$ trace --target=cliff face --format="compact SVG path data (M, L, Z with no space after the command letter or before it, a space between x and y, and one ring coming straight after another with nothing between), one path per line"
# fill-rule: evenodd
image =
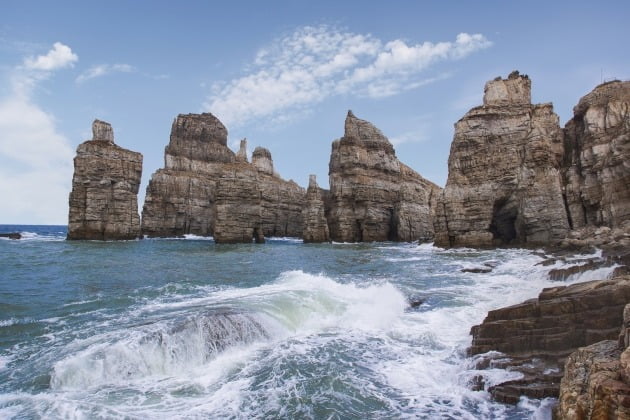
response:
M74 164L73 186L69 198L69 210L68 239L113 240L134 239L140 237L140 219L138 215L137 197L142 171L142 155L117 146L114 142L113 130L110 124L96 119L92 125L93 138L78 146Z
M431 216L433 199L441 189L398 161L391 143L378 129L368 122L357 118L349 111L345 123L345 133L342 138L333 142L329 168L330 190L330 209L328 213L328 222L331 240L350 242L396 240L405 241L432 239L433 229Z
M252 163L248 163L246 150L247 142L242 140L239 152L235 155L227 146L227 130L219 120L210 113L179 115L173 123L169 145L165 148L165 168L157 171L149 182L143 211L142 232L150 236L180 236L186 234L205 236L214 235L216 242L263 242L265 236L301 236L301 211L305 191L293 182L284 180L274 173L271 155L266 149L255 149Z
M615 81L600 85L581 99L574 109L574 117L565 126L565 147L566 151L564 176L566 185L566 199L572 225L574 229L590 226L606 226L612 228L619 227L625 221L630 219L630 167L628 163L630 156L630 82Z
M449 158L449 174L447 184L439 199L435 224L437 246L469 246L478 247L520 244L544 244L566 238L569 226L562 194L561 166L563 157L563 134L551 104L531 105L530 100L531 81L515 72L506 79L496 79L485 84L484 105L471 109L455 126L455 133Z

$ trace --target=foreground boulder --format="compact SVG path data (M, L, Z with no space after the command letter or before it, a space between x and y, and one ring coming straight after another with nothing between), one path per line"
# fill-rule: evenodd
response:
M447 184L439 199L435 224L435 243L439 246L454 247L461 246L480 247L533 244L546 244L566 238L569 226L562 193L563 134L551 103L531 105L531 80L526 76L514 72L506 79L496 78L485 85L483 105L470 110L456 125L448 163L449 169Z
M140 234L140 219L138 214L137 195L141 178L143 158L141 154L123 148L115 144L111 124L96 119L92 124L93 138L79 145L74 160L74 172L69 202L68 239L111 240L125 240L138 238Z
M494 397L503 402L516 403L521 395L537 398L558 396L564 362L569 355L580 347L589 345L603 340L616 339L623 319L623 309L630 300L630 276L621 276L610 280L602 280L544 289L538 297L513 306L490 311L482 324L472 328L472 344L468 351L471 356L493 351L504 353L496 362L485 360L481 364L505 367L523 373L525 378L497 385L490 390ZM496 355L487 357L493 359Z
M282 180L274 171L271 155L267 149L257 148L254 152L251 164L247 160L247 140L242 140L238 154L231 151L227 145L227 128L211 113L179 115L173 123L169 145L165 148L165 168L154 173L149 183L143 209L142 232L150 237L170 237L191 234L202 236L213 236L216 242L230 243L241 242L263 242L265 236L302 236L301 210L303 205L305 191L294 182Z
M424 178L398 160L393 147L383 133L370 123L356 117L349 110L345 122L345 132L343 138L333 141L329 169L330 187L328 221L331 239L335 241L352 242L393 240L398 241L429 240L434 237L432 215L440 188Z

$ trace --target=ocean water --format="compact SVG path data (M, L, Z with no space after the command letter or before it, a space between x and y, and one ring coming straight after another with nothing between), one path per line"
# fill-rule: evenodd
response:
M386 243L354 244L304 244L298 240L286 238L268 240L266 244L218 245L206 238L158 239L119 242L65 241L66 226L0 226L0 232L22 231L23 240L0 239L0 418L142 419L201 418L266 418L367 419L397 418L458 419L549 419L551 400L523 400L516 407L493 402L486 391L471 391L469 385L474 375L484 375L487 386L519 375L502 370L476 371L464 351L471 341L470 327L483 321L487 311L535 297L543 288L559 284L548 279L548 270L572 264L568 262L542 267L540 252L518 249L481 251L469 249L445 250L429 245ZM463 273L462 268L494 266L491 273ZM565 283L589 280L588 275L569 278ZM416 308L409 307L408 300L424 301ZM610 272L597 272L599 278Z

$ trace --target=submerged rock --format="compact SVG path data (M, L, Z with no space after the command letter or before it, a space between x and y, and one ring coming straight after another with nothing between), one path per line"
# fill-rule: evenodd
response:
M370 123L356 117L349 110L345 122L345 132L343 137L333 142L329 167L330 189L330 208L328 212L328 223L331 239L336 241L351 242L396 240L394 241L412 241L420 239L429 239L433 237L432 215L434 210L435 199L441 188L422 177L397 159L393 146L380 130Z
M18 232L14 232L12 233L0 233L0 237L9 238L9 239L18 240L22 238L21 234Z
M137 205L137 195L141 178L143 158L141 154L122 148L114 143L113 131L110 124L96 119L93 124L93 139L79 145L74 160L74 172L71 192L69 198L69 208L68 239L115 240L134 239L140 237L140 221Z

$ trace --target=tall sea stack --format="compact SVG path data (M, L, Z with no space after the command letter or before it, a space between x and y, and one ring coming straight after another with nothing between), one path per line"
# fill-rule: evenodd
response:
M169 144L165 150L165 168L154 173L149 183L143 210L142 232L153 237L181 236L187 234L214 236L216 243L253 242L263 242L266 236L302 236L301 212L305 191L292 181L285 181L274 172L271 154L266 148L255 148L251 164L247 160L247 140L242 140L237 155L227 147L227 128L211 113L199 114L181 114L174 120Z
M353 242L394 240L399 241L428 240L433 239L432 207L441 188L422 177L397 159L393 146L380 130L370 123L356 117L349 110L345 122L345 132L343 138L333 141L329 168L330 190L330 208L328 221L331 239L335 241Z
M482 247L512 245L548 244L565 238L570 228L564 202L562 189L563 133L559 125L559 120L550 103L531 105L531 80L526 76L513 71L507 79L496 78L485 85L483 105L472 109L455 124L455 133L448 162L449 172L447 183L439 200L435 225L436 234L435 243L439 246L459 246Z
M68 239L111 240L119 240L134 239L140 237L140 219L138 214L137 195L141 178L143 158L141 154L123 148L115 144L111 124L96 119L92 124L93 138L78 146L74 164L73 186L69 198L69 208Z

